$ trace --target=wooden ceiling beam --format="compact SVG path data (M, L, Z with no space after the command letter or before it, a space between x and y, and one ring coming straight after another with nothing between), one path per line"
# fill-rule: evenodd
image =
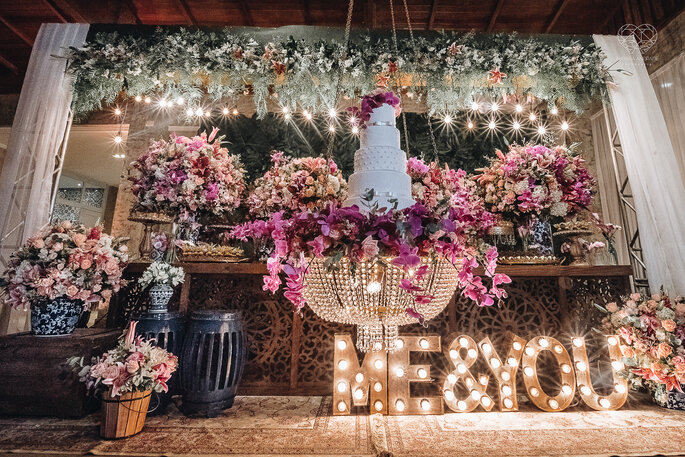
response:
M367 0L365 4L365 19L366 27L372 29L377 29L376 4L375 0Z
M32 48L34 40L32 39L10 22L4 16L0 15L0 22L25 43Z
M310 1L308 0L303 0L304 19L305 25L313 25L313 20L311 14L311 10Z
M569 2L569 0L561 0L558 4L544 31L544 33L549 33L555 25Z
M67 0L52 0L53 8L52 6L53 12L56 8L61 12L65 13L73 19L73 21L80 23L87 23L91 22L84 16L80 13L80 11Z
M241 7L241 11L246 25L251 27L254 26L254 22L246 1L244 0L240 0L239 2Z
M43 2L51 11L62 23L66 23L69 22L68 20L57 7L53 2L52 0L43 0Z
M7 59L1 55L0 56L0 64L1 64L11 71L16 74L19 74L20 72L18 67Z
M497 19L502 9L504 2L504 0L498 0L495 8L490 18L490 20L487 28L487 32L492 32Z
M622 7L622 3L620 2L616 2L614 6L610 11L610 12L606 17L601 25L598 30L604 30L608 25L610 21L614 18L621 8Z
M137 8L133 2L132 0L122 0L122 2L132 14L134 16L134 20L137 25L142 25L142 22L138 14L138 12Z
M438 0L432 0L429 17L427 25L427 30L432 30L435 20Z
M198 24L188 5L185 0L176 0L176 4L183 14L186 20L189 24L187 25L197 26Z

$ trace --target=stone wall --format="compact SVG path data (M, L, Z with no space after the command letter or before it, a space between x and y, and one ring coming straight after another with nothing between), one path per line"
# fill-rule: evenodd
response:
M685 51L685 10L681 14L669 22L665 27L658 31L657 40L653 47L644 53L644 57L648 72L653 73L677 56Z

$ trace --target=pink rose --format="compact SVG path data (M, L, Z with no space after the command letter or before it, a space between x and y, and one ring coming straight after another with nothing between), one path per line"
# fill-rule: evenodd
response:
M362 242L361 248L363 254L366 259L370 259L375 257L379 253L378 244L378 240L373 240L371 236L367 236Z
M63 243L59 242L57 242L53 244L52 249L56 252L61 251L64 247Z
M681 316L685 316L685 302L679 302L681 303L677 303L675 309L677 315Z
M107 275L118 275L119 273L119 264L114 259L107 261L103 269Z
M112 291L109 289L104 289L100 294L104 300L105 300L109 299L112 295Z
M137 372L140 367L140 363L134 360L128 360L125 365L127 371L129 374L133 374Z
M75 298L79 291L79 289L74 285L70 285L67 289L66 291L67 295L71 298Z
M92 258L89 256L83 258L80 263L80 268L85 270L89 269L92 265Z
M38 249L42 249L45 245L45 243L43 239L41 238L35 238L30 242L31 246Z
M615 302L611 302L606 305L606 309L611 313L614 313L618 311L618 307L616 303Z
M80 247L80 246L84 244L87 239L86 235L84 234L78 233L74 235L73 240L76 246Z
M630 358L634 357L635 353L633 349L631 347L621 345L620 347L621 352L625 358Z
M106 382L106 380L112 380L119 376L119 372L120 372L119 368L117 365L113 365L108 367L103 371L102 376Z
M668 344L664 342L663 342L658 345L657 349L657 353L660 358L664 358L668 356L672 353L672 347Z
M630 299L634 301L640 301L641 297L641 294L639 293L634 293L630 294Z
M669 319L661 322L662 325L665 330L669 332L673 332L674 331L676 327L676 323L673 320Z

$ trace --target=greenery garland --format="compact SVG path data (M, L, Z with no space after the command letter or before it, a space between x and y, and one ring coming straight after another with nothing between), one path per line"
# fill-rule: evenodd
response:
M334 39L307 40L291 38L260 42L255 35L243 31L175 28L157 28L151 33L122 33L114 31L94 33L82 48L69 50L69 71L74 75L74 92L73 107L76 114L83 114L112 102L123 91L132 96L156 93L166 97L182 97L191 102L207 97L213 100L235 98L252 92L259 117L267 114L267 101L272 99L285 106L306 109L314 113L327 110L335 100L337 70L341 64L345 73L341 87L347 97L355 98L376 88L379 78L388 78L414 89L419 97L424 97L430 112L452 112L468 107L474 96L501 97L530 95L580 113L591 99L606 96L606 85L610 78L607 68L603 66L601 50L592 43L584 44L572 38L519 37L515 34L486 35L439 33L417 36L414 42L401 38L397 54L389 37L358 35L352 37L346 59L341 62L342 45Z

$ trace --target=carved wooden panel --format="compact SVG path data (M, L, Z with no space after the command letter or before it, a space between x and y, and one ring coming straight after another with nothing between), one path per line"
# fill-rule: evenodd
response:
M354 327L350 325L340 324L324 321L314 314L310 308L306 307L303 311L302 330L300 352L298 360L298 383L314 383L324 385L331 385L333 380L334 337L335 333L354 333Z
M591 277L572 278L564 285L568 285L567 296L568 303L573 305L569 307L569 323L571 327L570 331L583 335L587 333L594 327L599 327L603 314L593 305L597 303L603 306L612 301L619 302L623 296L630 292L625 277L609 277L603 278Z

